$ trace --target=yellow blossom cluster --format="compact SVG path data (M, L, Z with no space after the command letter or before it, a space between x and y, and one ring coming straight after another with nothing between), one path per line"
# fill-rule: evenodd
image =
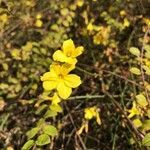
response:
M75 48L74 42L70 39L63 42L63 45L61 50L57 50L53 55L53 62L50 66L49 71L43 74L43 76L41 76L41 80L43 83L43 87L45 91L52 92L54 96L49 99L52 100L52 104L58 104L61 100L62 99L66 99L70 96L72 92L72 88L76 88L77 87L81 84L81 80L79 76L75 74L69 73L74 69L77 62L77 56L81 55L84 49L82 46L76 47Z

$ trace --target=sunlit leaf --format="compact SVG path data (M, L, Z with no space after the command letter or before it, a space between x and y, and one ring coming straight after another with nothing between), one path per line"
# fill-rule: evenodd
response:
M145 96L142 94L138 94L137 96L136 94L137 103L144 107L148 105L148 103Z
M45 113L44 117L45 119L56 116L57 114L57 112L55 111L49 110Z
M50 143L50 138L47 134L43 134L41 135L37 138L36 143L39 147L40 146L46 145Z
M52 136L52 137L57 135L58 133L58 132L56 128L57 127L55 127L51 125L46 125L43 127L43 131L44 133L49 135Z
M131 54L132 54L139 57L140 55L140 50L139 49L135 47L131 47L129 50Z
M30 150L33 146L35 142L33 141L35 140L30 140L28 141L23 145L22 150Z
M130 72L137 75L141 75L141 73L140 69L136 68L137 67L132 67L130 70Z
M150 133L148 133L148 135L147 133L142 141L142 145L146 146L150 146Z
M58 112L62 112L63 111L60 105L51 105L50 108L52 111Z
M146 120L145 120L141 123L143 123L142 126L143 130L146 131L150 130L150 119Z
M33 138L38 132L40 129L38 127L34 127L36 128L33 128L26 133L26 134L28 138L29 139Z

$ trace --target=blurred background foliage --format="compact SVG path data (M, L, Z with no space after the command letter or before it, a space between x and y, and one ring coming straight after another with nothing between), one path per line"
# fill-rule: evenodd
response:
M131 105L132 97L139 89L122 78L131 79L135 78L130 75L128 67L136 62L129 54L128 49L132 46L141 47L143 37L150 23L149 14L149 10L150 0L137 1L127 0L73 0L18 0L0 0L0 115L0 149L14 148L19 150L26 140L25 132L31 128L38 117L34 113L36 109L33 105L42 91L40 76L49 69L49 66L52 62L51 57L54 51L59 49L65 39L72 38L77 45L83 45L85 49L84 55L80 57L78 71L82 78L83 82L79 89L74 91L74 95L99 94L103 94L104 89L108 91L113 95L117 95L117 100L123 108L127 107ZM104 97L103 100L77 100L63 104L64 110L63 116L60 116L56 119L52 120L54 123L59 124L60 134L53 142L54 149L79 149L83 147L95 149L98 147L105 150L134 149L136 150L141 148L138 142L132 143L131 138L133 133L130 128L125 125L123 121L124 117L119 113L117 108L114 108L112 102ZM82 111L85 106L98 105L101 110L102 126L97 126L93 121L88 134L83 134L81 139L75 135L76 129L80 127L83 115ZM95 72L100 73L101 77L96 78L83 71L81 68L91 72ZM146 43L150 42L148 37ZM74 121L71 121L70 114ZM49 146L43 149L49 149Z

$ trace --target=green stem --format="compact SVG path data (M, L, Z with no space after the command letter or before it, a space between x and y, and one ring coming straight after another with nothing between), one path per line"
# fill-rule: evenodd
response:
M80 99L97 99L106 97L106 95L87 95L83 96L75 96L68 98L69 100ZM119 97L119 95L114 95L111 97Z

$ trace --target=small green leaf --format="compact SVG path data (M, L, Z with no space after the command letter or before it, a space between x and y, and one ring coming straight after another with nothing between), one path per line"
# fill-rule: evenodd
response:
M33 141L35 140L30 140L28 141L23 145L22 150L28 150L32 148L35 142Z
M144 45L144 49L148 52L150 52L150 45L146 45L148 44Z
M132 67L130 70L130 72L137 75L141 75L141 73L139 69L135 67Z
M150 75L150 67L144 65L144 66L141 67L145 70L145 74Z
M142 141L142 145L146 146L150 146L150 133L148 133L148 135L147 133Z
M39 114L45 109L46 109L47 105L45 104L44 104L40 106L35 113L36 114L38 115Z
M44 118L42 118L37 122L37 126L40 126L45 123L45 122Z
M131 47L129 50L131 54L132 54L138 57L140 56L140 50L139 49L135 47Z
M150 52L145 52L145 57L150 59Z
M55 127L51 125L46 125L43 127L43 131L44 133L49 135L53 137L54 136L58 135L58 131L57 131L56 127Z
M145 107L149 104L148 103L145 96L142 94L138 94L137 96L136 94L137 103L143 107Z
M49 110L45 113L44 117L45 119L56 116L57 114L57 112L55 111Z
M146 120L144 120L143 123L142 127L144 131L149 131L150 129L150 119Z
M62 109L60 105L51 105L50 108L52 111L58 112L62 112Z
M33 138L38 132L40 129L38 127L34 127L36 128L33 128L26 133L26 134L28 138L29 139Z
M50 143L50 137L46 134L42 134L37 138L36 143L39 147L40 146L46 145Z

